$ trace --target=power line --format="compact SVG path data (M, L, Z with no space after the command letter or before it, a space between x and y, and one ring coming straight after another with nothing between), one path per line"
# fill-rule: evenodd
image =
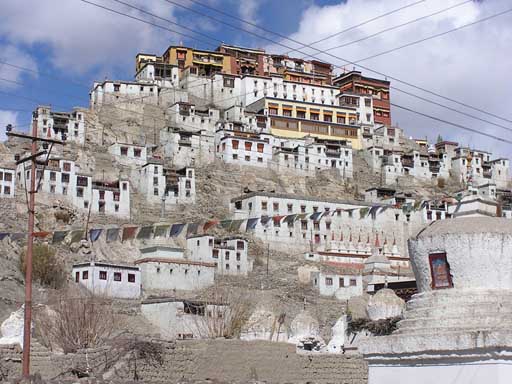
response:
M427 0L422 0L414 2L385 13L374 17L360 23L347 28L334 34L308 44L304 44L299 42L284 35L267 29L258 25L247 20L242 19L223 11L207 5L200 1L194 0L188 0L191 2L233 19L241 21L247 24L266 32L299 44L301 45L301 49L305 47L311 47L311 46L347 32L353 30L377 20L398 12L402 10L406 9L425 2ZM284 55L289 55L287 54L297 51L294 49L284 53Z
M355 63L357 63L368 60L374 58L408 47L427 41L433 39L443 36L452 32L458 31L460 30L489 20L506 14L512 12L512 8L496 13L486 17L477 20L446 31L417 40L394 48L360 59L356 60Z
M419 96L414 95L414 98L415 97L425 100L423 101L431 102L429 99L422 98ZM445 107L447 107L443 105L435 102L432 102L432 103L439 106ZM457 111L458 112L467 116L470 115L463 112ZM493 124L495 123L488 122L491 124L501 127L503 127L504 126ZM454 109L449 107L447 108L453 111L454 111ZM169 0L164 0L171 3L173 3L173 2ZM411 95L413 95L414 94L408 93ZM187 9L189 8L185 7L183 7ZM236 96L234 97L238 97L240 96ZM472 117L471 114L470 117ZM84 0L80 0L82 1ZM481 120L480 118L479 120Z
M387 28L355 40L336 46L325 49L324 52L328 52L337 49L349 46L369 39L388 32L417 22L431 17L448 11L469 3L473 3L473 0L467 0L462 2L440 10L427 15L422 16L398 25ZM310 55L302 57L304 59Z
M86 1L87 0L81 0L79 1L84 1L92 5L96 5L94 3ZM114 11L116 13L121 15L125 15L124 14L120 12ZM117 109L124 110L130 112L134 112L132 111L127 110L119 108ZM142 19L138 19L139 21L146 22L146 21ZM238 96L233 96L236 97L240 97ZM426 98L425 101L428 101ZM106 7L102 7L100 8L104 8ZM166 1L167 1L168 0L166 0ZM109 10L110 10L110 9L109 8ZM128 14L128 16L129 16L129 15ZM164 26L164 28L165 28L165 27ZM201 86L202 86L202 85L201 84ZM249 91L249 93L250 93L250 92ZM228 97L228 99L229 99L229 98ZM222 101L222 100L221 99L221 101ZM429 102L430 102L430 101L429 100ZM439 105L439 104L438 103L438 105ZM174 113L175 113L175 112L174 111ZM163 119L162 118L162 120L163 120ZM195 127L194 126L194 128L195 128Z
M476 129L465 126L445 120L434 116L430 115L414 110L410 108L395 104L396 103L391 103L391 105L397 108L431 119L440 122L457 127L461 129L469 131L473 133L491 138L504 143L512 144L512 141L505 139L501 137L486 133L480 131Z
M356 62L325 52L326 55L345 62L348 64L356 65L361 68L376 74L393 80L411 87L436 96L463 106L505 121L512 123L512 120L505 118L470 105L442 95L411 83L375 70L363 65L357 65ZM280 42L275 41L247 30L225 22L214 17L182 5L170 0L163 0L165 1L185 9L187 9L194 13L207 17L223 24L242 31L259 38L273 43L288 49L292 49L304 55L308 55L306 53L288 46ZM253 24L253 23L238 17L232 15L230 16L240 21L249 25ZM302 42L299 42L294 39L286 38L289 40L305 46ZM323 51L313 47L310 47L320 53L324 53ZM217 12L222 12L213 7L209 9L213 9ZM334 66L338 68L345 69L341 66ZM309 55L318 59L320 59L317 56Z
M207 45L211 45L209 42L205 42L185 33L179 32L160 25L147 20L142 19L116 10L96 3L86 0L79 0L79 1L101 8L110 12L115 13L119 15L125 16L134 20L140 21L151 25L157 28L169 31L169 32L183 36L194 40L199 41ZM159 18L160 17L145 11L143 13L149 14L155 17ZM182 28L186 28L176 23L171 22ZM119 1L118 0L113 1ZM129 6L132 7L134 6Z

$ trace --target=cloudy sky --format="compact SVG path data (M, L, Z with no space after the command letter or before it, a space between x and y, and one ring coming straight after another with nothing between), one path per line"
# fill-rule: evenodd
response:
M335 65L337 71L354 68L353 61L366 75L381 78L385 75L392 79L392 103L512 141L512 110L508 96L512 83L509 73L512 66L512 12L412 46L387 52L407 44L457 28L512 8L511 0L278 0L94 0L90 1L185 34L187 37L110 12L79 0L3 0L0 22L0 133L8 122L26 128L30 120L30 111L39 103L53 105L55 109L63 110L88 104L88 94L92 81L107 78L132 79L134 74L134 58L137 52L162 53L169 44L181 44L213 50L219 42L265 48L272 52L286 52L298 48L292 55L300 57L310 54ZM512 145L473 133L396 108L392 112L393 122L406 130L409 135L434 140L438 135L502 155L512 156ZM401 81L426 89L481 110L470 109L411 87ZM474 119L403 93L399 89L480 118ZM344 31L353 26L410 4L414 5L359 27ZM319 50L300 46L337 34L313 46ZM211 17L191 12L172 3L178 3ZM250 21L252 26L231 18L226 13ZM221 11L224 15L200 6L198 1ZM238 30L211 18L218 18L246 31ZM136 10L125 5L130 4L143 10ZM186 26L186 31L172 22ZM409 22L405 27L392 28ZM327 55L318 51L329 50ZM266 31L256 28L261 25Z

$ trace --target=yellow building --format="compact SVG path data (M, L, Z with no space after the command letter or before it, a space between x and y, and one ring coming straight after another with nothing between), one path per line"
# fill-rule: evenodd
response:
M230 62L231 64L230 54L213 51L201 50L179 46L170 46L165 52L162 57L164 63L176 65L181 70L186 68L190 68L192 73L204 76L209 76L212 74L220 72L227 73L231 73Z
M270 120L270 132L277 136L293 138L301 138L308 135L329 140L345 140L350 141L353 149L361 149L362 145L361 128L356 124L357 120L357 113L355 108L294 101L267 97L259 100L252 104L247 106L247 110L267 115Z

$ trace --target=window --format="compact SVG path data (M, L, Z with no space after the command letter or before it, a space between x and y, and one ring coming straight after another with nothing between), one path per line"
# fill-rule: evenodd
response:
M262 143L258 143L257 146L257 152L262 153L264 152L264 144Z
M320 225L319 221L314 221L314 230L320 230Z
M250 161L250 156L248 155L245 156L245 161Z
M345 278L341 277L339 279L339 287L343 287L345 286L344 279Z
M326 114L324 114L323 121L326 122L332 122L332 115Z
M115 201L119 201L120 199L120 193L118 192L113 192L113 200Z
M153 190L154 196L158 196L159 195L159 191L158 188L154 188L154 192Z
M269 115L276 115L278 114L278 110L277 108L273 108L271 107L267 110L269 111Z
M134 149L134 157L141 157L141 149Z
M227 88L234 88L234 84L235 82L234 78L226 78L226 76L223 80L223 86Z
M236 160L238 159L238 155L237 154L233 154L232 157L235 161Z
M70 179L70 175L66 173L62 173L61 176L61 182L64 183L69 183Z
M237 250L241 250L245 249L245 242L243 241L237 241Z
M229 251L226 251L225 254L225 260L229 260L230 259L230 255Z
M84 187L88 186L88 179L89 178L85 177L78 176L77 179L77 186L81 186Z
M263 210L267 210L268 203L266 201L262 201L264 202L261 202L261 209Z
M158 168L158 166L154 166L154 174L158 174L159 173Z
M82 280L88 280L88 271L82 271Z
M301 111L297 110L296 113L296 117L301 119L305 119L306 117L306 113L305 111Z
M77 197L83 197L83 188L77 188Z
M80 272L76 272L75 275L75 282L78 283L79 281L80 276Z
M279 211L279 203L273 203L273 210L275 211Z
M326 230L330 230L331 228L331 222L326 222L325 226L326 224Z
M119 204L115 204L114 208L115 212L119 212Z
M102 280L107 280L107 272L105 271L99 271L99 279Z
M225 267L226 270L229 270L230 269L230 265L228 264L226 264Z
M212 258L213 258L217 259L219 255L219 250L217 249L213 249L212 254Z
M50 188L50 193L55 193L55 185L51 185Z
M257 160L258 163L263 163L263 158L262 157L258 157Z
M62 193L63 195L67 195L67 187L63 187L62 189Z
M122 276L120 272L114 272L114 281L121 282L122 280Z
M104 200L105 198L105 191L101 190L99 192L99 198L100 200Z
M121 147L120 150L121 156L127 156L128 154L128 148L126 147Z
M234 149L238 149L239 147L239 141L237 140L232 140L232 148Z
M158 186L159 182L158 177L153 177L153 186Z
M325 284L328 286L332 286L333 284L333 279L329 277L326 277L325 280Z
M350 282L350 286L357 286L357 281L356 279L352 279L351 277Z
M371 99L367 98L365 98L365 106L367 107L371 107Z
M289 213L293 212L293 204L287 204L287 209Z
M429 255L429 261L432 281L431 285L432 289L436 289L451 288L453 287L452 277L450 272L450 268L449 264L447 260L446 253L434 253Z
M312 113L311 111L310 116L310 120L313 120L318 121L319 119L319 113Z
M308 228L308 222L306 220L302 220L301 223L301 229L303 230L307 230Z
M245 150L247 151L251 151L252 149L252 142L245 142Z
M84 201L84 207L85 209L89 208L89 202L88 201Z
M122 188L123 190L127 190L127 185L129 184L125 183L122 183Z
M240 261L241 260L241 256L240 252L237 252L236 255L236 261Z
M305 213L306 211L306 206L305 205L301 205L301 213Z

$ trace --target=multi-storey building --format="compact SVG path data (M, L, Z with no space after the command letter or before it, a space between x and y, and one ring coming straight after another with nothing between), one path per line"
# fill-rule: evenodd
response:
M272 149L271 136L267 134L258 134L249 132L235 131L221 129L216 132L215 141L217 157L228 163L237 163L254 166L263 167L268 167L272 159Z
M219 109L212 108L198 109L194 104L186 102L177 102L168 107L169 122L171 127L181 129L185 131L196 131L203 130L211 132L215 132L217 122L219 121L221 117Z
M245 276L252 270L253 266L252 260L248 258L248 242L244 239L239 237L219 238L209 235L198 235L187 238L187 251L191 260L213 262L217 268L217 274L224 275L241 275Z
M113 156L118 163L128 166L133 165L138 166L142 165L146 163L148 158L147 147L141 145L122 143L114 143L109 146L108 150Z
M122 179L115 181L93 181L92 175L87 173L81 172L77 164L71 160L55 157L49 159L47 165L40 161L36 166L36 182L40 184L40 190L51 195L60 196L64 198L77 208L83 210L96 214L103 214L121 217L130 217L130 196L129 181ZM23 184L29 185L31 177L29 164L19 164L17 170L17 180Z
M375 122L389 126L391 125L390 96L390 81L377 79L364 76L359 71L350 71L352 72L345 73L333 79L333 85L339 87L341 93L353 93L359 95L371 96L373 99L373 113Z
M135 101L142 103L157 105L159 100L159 87L157 84L149 83L145 81L124 81L106 80L102 82L94 82L93 87L90 93L90 106L92 110L106 104L113 104L122 102Z
M351 147L355 149L361 149L361 130L359 125L357 125L357 116L355 108L336 106L332 106L302 102L292 101L270 97L264 97L250 105L246 108L267 117L266 121L269 132L277 136L292 138L302 138L306 136L313 136L321 139L340 140L345 140L351 143Z
M231 74L246 75L244 74L253 75L264 75L264 65L265 51L261 49L252 49L222 44L216 49L219 52L228 54L230 57L230 64L229 69Z
M5 166L0 166L0 197L5 198L13 198L15 195L15 169Z
M51 106L38 106L35 112L38 136L52 139L75 142L82 145L85 143L85 116L86 110L82 108L74 108L72 112L62 112L52 111Z
M144 195L147 201L154 204L164 204L165 208L169 208L177 204L195 203L196 192L195 185L195 173L193 168L172 169L164 167L164 163L161 159L151 158L146 164L136 171L140 193Z
M176 65L181 70L188 68L190 72L202 76L209 76L215 73L221 72L228 73L232 73L231 64L231 58L230 54L217 51L200 50L181 46L170 46L164 53L162 56L162 62L168 64Z
M285 80L299 83L323 85L331 85L333 67L331 64L315 60L310 61L298 58L292 58L285 55L269 55L264 56L265 74L267 75L278 74L283 76Z
M157 85L162 88L179 87L179 70L177 66L160 62L146 61L148 62L142 62L136 73L135 78L140 83L146 82Z
M214 161L215 156L214 133L208 130L191 131L168 127L160 132L160 142L164 149L164 155L174 167L180 168L208 164Z

